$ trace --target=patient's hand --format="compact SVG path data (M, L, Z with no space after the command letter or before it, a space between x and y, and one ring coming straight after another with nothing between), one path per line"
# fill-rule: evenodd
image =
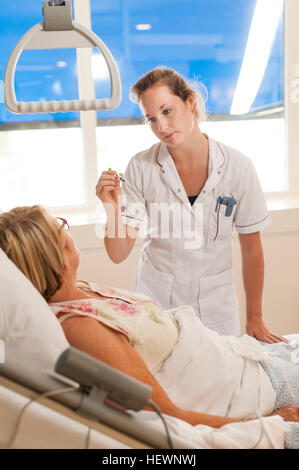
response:
M285 420L283 421L288 421L299 422L299 407L291 406L286 406L277 410L270 415L270 416L279 415Z

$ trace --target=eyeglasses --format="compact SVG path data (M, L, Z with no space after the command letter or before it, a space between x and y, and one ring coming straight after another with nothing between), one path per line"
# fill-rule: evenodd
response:
M69 225L66 219L60 217L56 217L57 220L60 225L62 231L63 230L69 230Z

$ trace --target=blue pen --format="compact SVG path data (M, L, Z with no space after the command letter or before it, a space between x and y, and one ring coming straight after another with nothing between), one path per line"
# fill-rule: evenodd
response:
M218 208L218 207L221 202L221 198L222 199L220 195L217 200L215 211L216 213Z

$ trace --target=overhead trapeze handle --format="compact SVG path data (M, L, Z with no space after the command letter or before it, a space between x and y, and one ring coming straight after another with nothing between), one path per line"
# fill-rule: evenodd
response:
M87 28L79 23L72 21L73 30L65 31L44 31L44 21L37 24L27 31L18 42L12 52L7 63L4 76L4 98L7 108L11 111L18 114L29 113L49 113L77 111L100 110L100 109L107 110L113 109L119 106L122 97L120 76L117 65L111 53L105 44L97 35ZM19 102L16 100L15 87L15 72L17 63L21 53L25 49L39 49L39 47L31 47L34 42L34 38L37 34L41 38L43 43L41 48L53 49L57 47L53 47L53 34L67 47L97 47L102 54L107 64L111 81L111 97L100 99L78 100L44 101Z

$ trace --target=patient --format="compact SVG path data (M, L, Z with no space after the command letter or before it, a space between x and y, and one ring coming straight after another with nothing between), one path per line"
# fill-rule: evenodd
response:
M217 428L229 423L240 421L250 413L260 413L264 415L279 414L286 421L299 422L299 364L291 361L290 357L299 335L291 335L289 344L281 343L263 346L257 341L245 335L239 339L221 336L204 327L191 308L187 306L161 312L155 302L143 295L90 282L77 280L76 275L80 256L71 236L66 230L68 226L66 220L50 216L42 207L37 205L30 207L19 207L0 215L0 246L7 255L29 279L49 304L53 312L60 321L66 337L71 345L152 386L152 400L156 402L163 413L182 419L193 425L204 424Z

